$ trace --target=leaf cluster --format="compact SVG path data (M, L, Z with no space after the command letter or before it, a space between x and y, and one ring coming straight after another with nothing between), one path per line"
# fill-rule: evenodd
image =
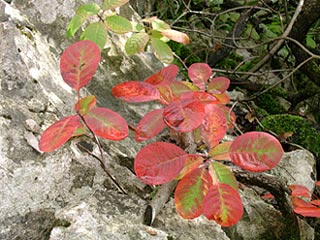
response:
M135 131L136 142L150 139L157 135L166 127L173 133L179 136L186 134L191 134L193 140L202 150L206 149L207 154L199 153L188 153L180 147L174 144L165 142L154 142L141 149L135 158L134 167L135 172L140 180L147 184L155 185L163 184L175 179L180 180L175 191L174 197L177 211L183 218L192 219L204 214L208 219L214 220L222 226L231 226L240 220L243 212L242 202L238 190L238 184L231 170L220 161L230 161L241 168L251 171L260 172L268 170L276 166L282 157L283 151L281 146L277 139L267 133L259 132L251 132L242 135L232 142L221 142L227 130L233 127L232 123L235 119L235 114L225 105L230 101L226 91L230 83L229 79L222 77L211 78L212 74L211 68L206 63L195 63L190 66L188 70L189 81L179 81L175 79L178 69L176 65L169 65L143 81L130 81L118 84L112 90L113 95L127 102L143 102L156 100L163 105L163 109L155 109L145 115L138 124Z
M92 17L97 17L98 21L93 21L86 26L80 37L83 40L90 40L96 43L101 50L105 47L107 40L107 32L110 31L117 34L133 33L127 40L125 46L125 50L128 55L133 55L144 51L149 43L158 59L165 63L171 63L173 60L173 53L167 42L171 40L177 42L185 44L189 44L189 37L184 33L171 29L169 25L163 21L155 17L143 19L142 23L133 22L117 14L115 8L119 7L127 3L129 0L105 0L101 6L94 3L90 3L82 5L78 8L75 15L70 22L67 28L67 37L69 38L73 37L78 30Z
M75 43L68 47L63 53L60 60L60 69L63 80L71 87L77 91L78 99L77 103L74 105L75 115L65 117L62 119L54 123L44 131L39 142L39 149L44 152L51 152L58 148L69 140L70 138L87 134L90 132L102 138L113 140L120 140L126 138L128 134L128 126L126 122L118 113L106 108L101 108L96 106L96 97L94 96L80 97L80 89L87 85L91 80L95 73L100 61L100 49L95 43L89 40L83 40Z

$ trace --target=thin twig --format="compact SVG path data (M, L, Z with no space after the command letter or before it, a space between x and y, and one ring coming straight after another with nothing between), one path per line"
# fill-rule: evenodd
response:
M290 77L297 71L305 64L315 58L312 56L302 62L287 75L279 81L278 81L270 86L264 90L253 95L246 99L245 99L246 101L254 99L259 96L269 91L276 86L283 82Z
M282 37L275 45L265 56L262 60L257 63L250 71L251 72L255 72L259 70L265 63L269 61L269 59L275 55L281 47L284 42L284 40L290 33L295 22L301 11L304 4L304 0L300 0L295 12L292 18L285 31L282 35L281 37Z
M93 136L94 140L96 143L98 147L100 154L100 158L93 154L91 152L84 148L81 148L84 150L92 156L99 161L102 168L107 175L118 188L122 193L127 194L127 193L123 187L119 184L115 178L107 169L107 164L105 159L104 156L101 144L99 139L96 135L87 124L85 120L82 115L80 115L77 111L78 116L80 117L82 121Z

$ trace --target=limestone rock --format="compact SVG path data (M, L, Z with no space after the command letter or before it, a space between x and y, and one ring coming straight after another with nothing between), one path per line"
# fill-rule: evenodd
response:
M288 153L285 153L281 161L277 167L271 170L272 174L280 176L285 179L289 185L294 184L302 185L308 188L312 193L315 187L316 175L316 160L314 156L310 152L306 150L296 150Z

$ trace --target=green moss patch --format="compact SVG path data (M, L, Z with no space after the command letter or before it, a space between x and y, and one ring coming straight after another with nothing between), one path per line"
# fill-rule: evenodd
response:
M288 114L277 114L275 115L270 115L265 117L261 122L265 129L258 128L257 130L268 130L278 134L289 132L293 133L289 140L307 149L313 153L317 156L320 156L320 130L315 128L313 125L313 123L302 117Z

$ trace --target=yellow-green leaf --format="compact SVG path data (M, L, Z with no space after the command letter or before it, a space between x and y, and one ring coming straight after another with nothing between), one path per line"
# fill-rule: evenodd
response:
M171 48L165 43L159 39L155 38L152 38L151 40L151 44L154 52L157 58L164 63L170 64L173 60L173 54Z
M120 16L112 15L114 16L110 16L106 17L105 21L107 25L108 28L112 31L119 34L126 33L132 31L132 26L131 22L127 20L127 19Z
M100 50L102 50L104 47L106 43L106 36L107 38L105 26L103 23L97 22L96 23L92 23L89 25L88 26L82 34L81 37L82 40L90 40L94 42L98 45Z
M127 3L130 0L104 0L103 5L103 9L106 10L113 9L121 6Z
M139 33L135 34L126 41L125 47L126 53L129 55L131 55L144 51L145 47L149 40L149 35L146 33Z
M153 20L151 24L152 24L153 31L154 30L161 31L165 30L170 29L170 26L165 22L159 19L154 19L156 20Z
M223 164L218 162L212 162L209 166L209 172L212 178L214 184L224 183L229 185L237 191L238 191L238 184L235 177L229 168Z
M79 6L76 12L77 15L87 15L89 16L99 14L97 13L101 10L100 9L99 5L98 5L94 3L88 3L90 4L86 4Z
M70 38L74 36L74 35L85 21L86 21L87 17L86 15L75 15L71 20L68 26L67 27L67 38Z

